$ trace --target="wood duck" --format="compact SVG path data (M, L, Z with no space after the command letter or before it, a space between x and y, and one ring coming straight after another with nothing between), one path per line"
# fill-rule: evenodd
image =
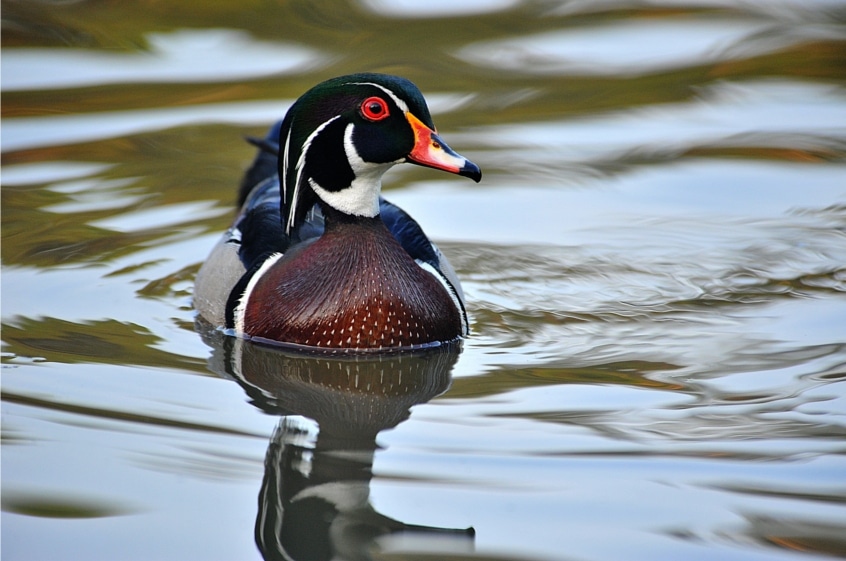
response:
M381 177L392 165L408 162L480 180L480 168L448 147L437 134L425 101L417 87L402 77L365 73L333 78L308 90L258 144L259 152L243 180L239 194L240 213L199 271L195 284L194 305L202 318L236 335L260 341L326 349L381 350L433 346L468 335L468 323L462 287L448 261L406 212L381 197Z

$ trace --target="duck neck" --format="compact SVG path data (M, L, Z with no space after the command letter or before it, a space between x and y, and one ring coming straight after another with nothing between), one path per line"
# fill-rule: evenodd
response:
M353 215L340 211L333 207L321 201L320 206L325 222L325 227L327 232L331 232L340 227L357 224L364 226L370 226L382 224L381 218L378 212L378 200L377 203L377 210L375 216L361 216Z

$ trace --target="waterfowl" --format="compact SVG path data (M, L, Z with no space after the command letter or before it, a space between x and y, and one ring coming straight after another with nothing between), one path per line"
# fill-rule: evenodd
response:
M194 290L194 307L204 320L242 337L305 347L372 350L427 346L455 340L469 334L463 291L451 265L409 214L381 197L381 177L392 165L407 162L481 180L479 167L450 148L437 134L424 98L416 86L404 78L381 74L363 73L329 79L308 90L258 144L260 150L241 183L238 215L198 272Z

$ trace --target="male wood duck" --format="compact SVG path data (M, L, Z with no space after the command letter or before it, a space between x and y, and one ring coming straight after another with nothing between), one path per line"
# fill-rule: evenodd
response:
M452 341L469 334L464 297L458 280L447 260L408 214L381 197L381 177L392 165L408 162L469 177L478 182L482 178L479 167L450 149L437 134L425 101L417 87L402 77L365 73L334 78L314 86L300 98L259 144L259 152L243 181L239 197L240 213L200 270L195 283L194 306L204 319L237 335L261 341L325 349L379 350L422 347Z

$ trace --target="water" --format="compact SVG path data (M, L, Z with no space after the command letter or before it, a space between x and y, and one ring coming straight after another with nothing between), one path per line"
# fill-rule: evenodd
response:
M359 3L4 3L2 67L2 552L4 559L275 559L281 548L302 558L326 558L328 547L343 559L661 559L796 560L846 557L846 94L846 3L834 0L602 2L368 2ZM253 153L242 136L261 134L305 89L325 78L363 69L403 74L421 86L446 141L483 167L482 185L407 165L389 173L385 193L417 218L455 264L467 295L473 335L458 349L365 362L295 357L241 343L195 326L191 302L192 277L230 218L238 179Z

